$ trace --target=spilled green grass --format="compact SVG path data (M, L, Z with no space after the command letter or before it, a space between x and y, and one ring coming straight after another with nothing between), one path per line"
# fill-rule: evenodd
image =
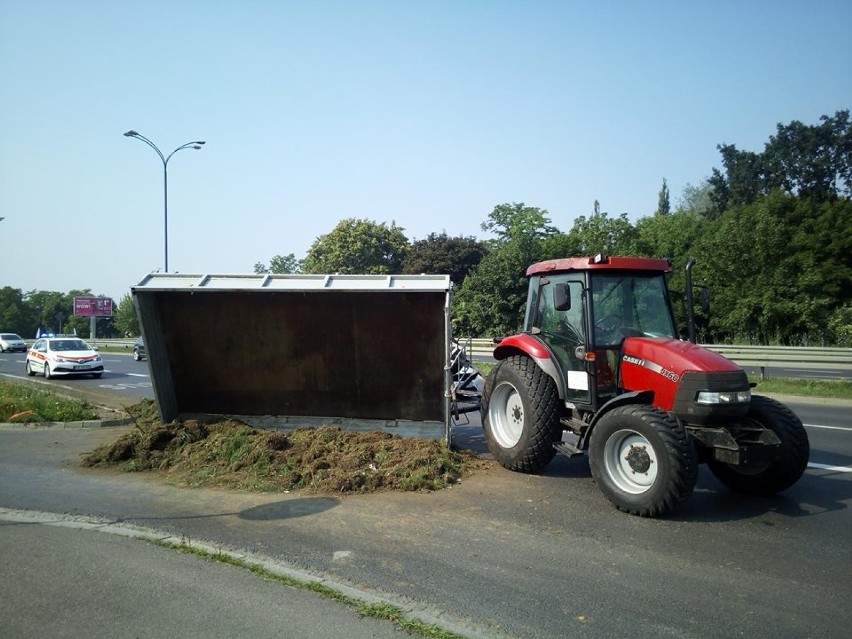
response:
M97 419L98 415L96 409L84 401L59 396L50 392L39 389L27 384L8 383L0 380L0 422L25 423L79 421Z

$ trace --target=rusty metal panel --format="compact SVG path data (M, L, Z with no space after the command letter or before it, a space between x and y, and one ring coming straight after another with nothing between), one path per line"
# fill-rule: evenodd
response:
M189 414L313 416L362 420L405 420L447 423L448 303L449 277L425 276L343 276L205 276L152 274L132 290L143 328L155 392L163 420Z

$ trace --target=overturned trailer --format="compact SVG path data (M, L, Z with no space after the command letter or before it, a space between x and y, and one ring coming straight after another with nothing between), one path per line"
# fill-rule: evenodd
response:
M200 275L152 273L131 289L144 336L157 405L163 422L199 415L239 416L282 427L336 423L355 430L378 429L450 441L452 382L450 368L450 281L447 275Z

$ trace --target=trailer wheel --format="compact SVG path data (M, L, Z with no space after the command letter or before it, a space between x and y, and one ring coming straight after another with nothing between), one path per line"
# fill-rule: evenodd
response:
M523 355L515 355L500 362L491 372L486 380L482 402L483 427L490 451L501 465L510 470L529 473L536 472L548 464L556 454L553 444L561 440L562 430L560 424L559 399L555 383L531 358Z
M768 496L787 489L798 481L806 469L809 457L809 442L806 430L797 415L785 405L768 397L753 395L747 418L761 427L771 430L782 441L778 456L773 460L757 466L747 467L734 466L714 460L708 462L709 468L720 481L733 490L746 494L762 496Z
M648 405L627 405L614 408L603 416L592 430L589 451L589 459L592 475L600 489L619 510L635 515L650 517L666 514L691 495L698 476L698 460L693 441L681 424L666 412Z

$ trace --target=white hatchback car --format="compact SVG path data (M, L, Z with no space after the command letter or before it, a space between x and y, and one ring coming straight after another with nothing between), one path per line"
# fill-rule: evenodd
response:
M103 372L103 361L100 355L89 345L81 339L74 337L39 338L27 352L26 361L26 371L29 377L41 372L46 379L60 375L90 374L95 378L100 378Z

